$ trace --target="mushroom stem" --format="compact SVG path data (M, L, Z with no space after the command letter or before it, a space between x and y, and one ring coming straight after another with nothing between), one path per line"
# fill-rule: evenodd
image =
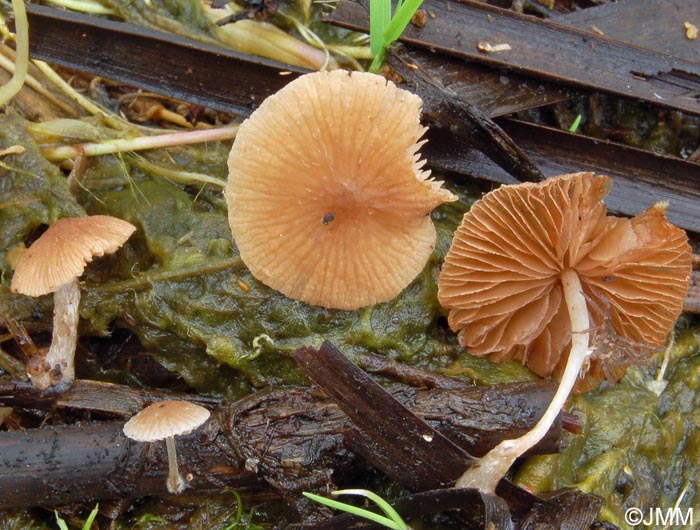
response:
M181 493L185 488L186 484L179 472L177 460L175 441L174 436L169 436L165 438L168 458L169 473L166 485L169 492L175 494Z
M77 344L78 324L79 317L78 312L80 297L80 291L77 278L59 287L54 293L54 310L52 342L45 359L49 370L30 375L36 388L44 389L62 382L70 384L75 379L74 358Z
M474 488L486 493L493 493L497 485L517 458L539 442L547 432L561 410L575 384L583 366L590 354L589 347L589 318L587 305L578 275L574 270L568 269L561 273L561 282L571 322L572 337L570 351L566 367L557 390L546 411L536 425L526 434L516 439L503 441L471 467L457 480L456 488Z

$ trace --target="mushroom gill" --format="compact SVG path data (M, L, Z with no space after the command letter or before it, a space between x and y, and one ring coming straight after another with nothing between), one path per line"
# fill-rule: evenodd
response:
M690 272L690 249L685 232L667 222L663 207L655 206L631 220L607 216L602 200L609 190L610 178L589 173L579 173L552 178L538 184L527 183L515 186L504 186L487 195L468 212L456 233L439 279L439 300L449 311L449 326L459 333L460 343L475 355L487 356L496 361L518 359L543 377L560 376L566 361L571 332L563 301L560 274L568 268L574 269L580 277L591 320L591 342L595 345L617 340L638 344L638 354L646 355L662 344L681 311ZM611 363L609 349L601 348L600 353L594 351L590 359L593 369L604 358ZM599 381L605 370L594 369L595 378ZM596 385L598 381L589 381L586 386Z
M460 343L474 355L487 356L496 361L517 359L543 377L560 377L560 386L541 423L553 420L575 384L580 391L594 387L602 377L621 378L626 366L660 346L680 314L691 274L691 252L685 232L667 222L661 204L630 220L607 216L602 200L610 187L610 178L589 173L578 173L555 177L539 183L504 186L486 195L465 214L439 277L439 301L449 311L448 323L459 335ZM516 457L536 443L542 430L539 425L520 439L503 442L460 479L459 485L491 491Z

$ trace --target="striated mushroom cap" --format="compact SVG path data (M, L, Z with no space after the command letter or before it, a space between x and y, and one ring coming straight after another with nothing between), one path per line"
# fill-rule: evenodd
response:
M269 98L241 125L229 158L229 179L225 193L229 210L229 222L242 259L257 279L291 298L326 307L350 310L394 298L423 268L434 247L436 235L429 213L438 205L457 198L430 178L417 152L422 143L418 141L426 130L420 123L421 99L377 75L337 70L303 75Z
M691 272L691 251L685 232L666 221L663 207L656 206L631 220L607 216L602 200L610 187L610 178L586 173L558 176L536 184L529 183L502 187L488 194L467 213L456 233L439 278L439 301L449 312L448 320L451 328L459 333L460 343L472 353L498 361L518 359L541 376L560 376L566 365L571 337L571 327L562 292L560 274L567 269L575 269L581 281L593 326L591 334L596 350L592 353L588 380L580 380L576 390L592 389L604 376L619 380L628 365L662 344L681 311Z
M21 257L15 269L11 285L11 291L31 296L40 296L55 291L63 285L82 274L86 265L92 261L93 257L113 253L124 244L136 229L133 225L120 219L104 215L96 215L85 217L59 219L44 232Z
M170 400L153 403L131 418L123 427L123 432L128 438L141 442L152 442L164 439L168 437L186 434L202 425L210 417L210 412L205 408L186 401Z

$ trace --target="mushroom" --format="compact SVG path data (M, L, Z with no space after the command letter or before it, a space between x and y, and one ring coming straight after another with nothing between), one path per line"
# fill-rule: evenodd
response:
M423 142L418 141L426 130L419 122L422 102L419 97L374 74L338 70L303 75L266 100L240 128L229 157L229 179L225 192L232 232L244 263L258 280L290 297L324 307L350 310L391 299L400 293L421 271L435 246L436 234L429 212L444 202L456 200L456 196L441 187L442 183L432 180L417 152Z
M80 298L78 279L85 267L94 257L115 252L129 238L136 228L128 222L109 216L98 215L78 218L62 218L48 228L21 257L15 269L11 285L13 292L35 297L54 292L53 339L44 363L28 372L35 386L42 389L60 382L71 383L74 378L74 358L77 341L78 309Z
M167 400L152 404L131 418L123 427L123 432L128 438L140 442L152 442L165 439L167 449L169 472L166 485L169 492L175 494L181 493L186 487L186 483L179 473L174 436L188 434L202 425L209 418L210 413L206 408L185 401L173 400Z
M542 376L560 377L560 385L549 407L534 428L519 439L503 441L462 476L456 485L491 492L518 456L540 441L578 381L579 389L593 388L602 378L621 379L628 364L647 356L663 342L681 312L691 273L691 250L685 232L667 222L664 212L667 205L658 204L631 220L607 216L602 200L610 186L610 178L589 173L577 173L552 178L540 183L504 186L486 195L466 213L454 239L439 277L439 301L449 312L448 325L459 334L459 342L473 354L499 361L518 359Z

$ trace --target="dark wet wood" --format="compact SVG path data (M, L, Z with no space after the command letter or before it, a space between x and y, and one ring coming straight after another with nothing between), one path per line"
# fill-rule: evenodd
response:
M433 426L445 436L472 455L479 457L486 453L485 449L493 447L503 440L516 437L515 432L524 433L540 418L540 411L545 410L557 388L557 383L553 381L539 381L537 382L499 384L480 387L472 385L457 392L450 390L419 390L401 385L391 386L386 389L389 393L414 414ZM546 438L533 448L534 452L541 453L551 452L559 448L557 444L562 426L561 414L555 422ZM495 414L484 415L484 411L509 410L508 414L502 417Z
M27 9L30 28L30 52L32 57L129 84L134 84L161 94L244 116L248 115L267 97L307 70L273 61L199 43L166 33L99 18L28 3Z
M432 74L416 68L395 49L389 49L386 54L386 61L393 74L400 76L413 92L423 100L423 120L431 125L431 129L449 131L450 136L457 142L474 147L485 154L507 172L520 181L540 181L543 177L540 171L502 129L469 102L459 97L450 89L443 86Z
M585 530L603 527L591 526L596 522L598 514L603 504L603 499L597 496L584 493L574 489L561 490L534 504L531 510L521 519L515 521L515 527L521 530ZM464 528L484 530L484 501L475 490L456 489L452 488L418 493L391 500L392 505L403 517L408 519L434 513L444 513L454 510L461 510L461 522L468 524ZM374 530L380 527L344 513L315 526L309 530ZM610 530L617 528L611 525Z
M588 495L574 489L558 491L540 503L536 503L521 523L521 530L588 530L597 519L604 502L602 498L592 495Z
M54 408L66 408L103 413L119 417L129 417L154 402L169 399L183 399L211 408L221 404L219 400L203 396L133 388L128 386L89 380L76 380L69 388L59 387L51 387L45 390L38 390L31 383L7 378L0 378L0 402L5 406L41 410L48 410Z
M137 443L126 438L122 433L123 422L112 421L97 424L65 426L0 433L0 509L28 506L54 506L67 503L116 498L133 498L145 495L166 495L167 459L164 442L151 444ZM220 433L215 432L219 422L210 422L210 427L188 436L179 437L176 442L182 475L192 474L190 485L192 490L219 491L225 485L236 488L264 488L263 483L244 470L243 463L221 449Z
M138 390L124 386L77 380L68 392L38 391L31 384L0 378L0 404L31 409L62 409L94 410L112 417L127 416L153 401L168 399L194 400L212 410L212 418L204 431L178 439L184 469L198 476L190 487L201 490L241 484L260 489L263 485L295 504L301 490L323 491L334 480L355 468L356 458L346 445L351 423L333 400L319 390L292 387L260 392L231 404L197 396ZM122 420L91 424L0 433L0 508L65 503L109 498L164 494L166 469L163 444L135 444L121 435ZM475 454L482 454L503 438L521 435L533 425L546 408L555 389L551 383L539 382L472 388L468 391L421 390L397 384L389 387L389 392L455 444ZM557 452L561 431L557 424L535 452Z
M379 468L391 478L412 491L423 491L433 489L435 484L449 488L475 460L471 455L420 419L385 391L345 357L336 347L326 340L319 350L308 347L298 349L293 356L307 374L329 394L349 417L353 425L347 435L352 448L360 454L374 467ZM496 493L506 501L511 511L516 515L528 511L535 500L535 496L505 480L501 480ZM493 496L484 496L484 503L487 516L493 508L493 522L506 527L499 501Z
M434 50L498 68L503 68L583 89L607 92L693 113L700 113L700 64L660 53L552 21L522 15L470 0L426 0L422 7L437 16L421 28L409 25L400 40L424 49ZM366 30L368 26L368 11L360 4L347 0L339 3L331 18L333 23L356 30ZM510 44L511 50L493 53L479 52L478 45L485 42L493 45Z
M667 214L672 223L689 231L700 233L700 187L697 180L700 173L700 164L669 157L607 141L546 127L508 119L498 120L501 127L544 173L546 177L580 171L591 171L613 177L614 185L606 200L609 211L616 214L637 215L659 201L668 200L670 204ZM421 150L433 169L454 173L455 178L472 177L503 183L514 183L511 177L482 154L456 141L443 131L432 130L428 132L429 143Z
M512 72L503 72L473 63L468 63L463 60L399 44L394 46L395 54L399 55L413 68L426 72L442 85L452 91L459 98L478 108L484 115L493 118L562 101L570 97L571 91L544 81L525 77ZM396 82L401 80L390 74L391 79ZM402 86L406 88L410 90L410 86Z
M392 505L403 518L409 519L425 515L460 510L459 520L464 530L482 530L489 527L484 524L486 506L482 495L475 490L448 488L450 489L435 490L418 493L390 500ZM348 514L342 514L309 528L309 530L363 530L385 528L369 523L365 520ZM369 506L370 510L377 511Z
M319 351L309 347L298 349L292 356L310 377L322 387L348 416L354 425L353 441L362 438L366 443L352 445L361 448L364 457L371 455L375 458L374 465L380 457L383 461L382 468L391 467L391 473L403 486L415 491L451 486L475 459L412 413L346 358L330 343L325 341Z
M587 31L601 30L606 36L670 55L696 62L700 61L700 41L686 38L684 22L693 23L696 27L700 26L700 3L696 0L619 0L615 2L609 2L599 6L560 15L556 17L556 21L568 25L577 27Z

